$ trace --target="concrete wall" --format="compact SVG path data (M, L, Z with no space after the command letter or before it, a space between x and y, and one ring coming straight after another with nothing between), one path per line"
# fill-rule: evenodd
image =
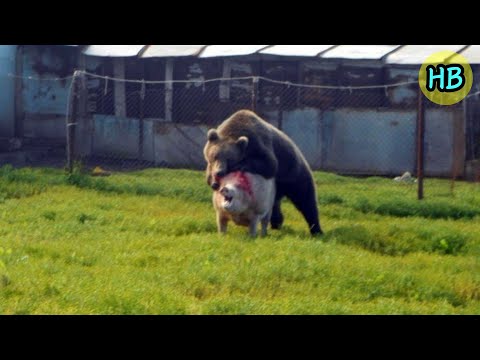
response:
M302 110L286 111L283 115L283 129L299 147L312 168L316 170L325 170L348 174L381 175L400 175L406 171L415 172L416 160L416 111L377 110L365 109L343 109L322 112L316 109L307 108ZM203 169L206 165L202 155L209 126L177 124L148 119L144 123L144 160L153 161L157 166L179 167ZM90 125L85 121L77 129L77 146L84 155L92 154L106 156L110 158L138 159L138 138L139 120L102 115L95 115ZM454 134L454 123L461 127L461 113L439 109L426 109L425 148L425 175L430 176L450 176L452 170ZM463 170L463 160L459 166Z
M182 167L202 169L206 165L203 158L203 148L209 126L194 126L175 124L145 118L143 133L143 160L154 162L157 166ZM138 159L139 149L139 120L130 118L118 118L108 115L96 115L91 119L80 119L75 136L75 146L77 154L85 156L93 155L106 157L110 159Z
M0 137L13 137L15 132L15 81L14 77L9 77L8 74L15 74L15 65L16 45L0 45L0 125Z
M82 155L92 155L105 156L114 159L139 159L139 137L140 123L139 119L125 118L118 118L112 115L94 115L92 119L79 119L78 126L75 130L75 145L78 153ZM153 129L153 120L144 120L143 131L143 160L155 162L155 155Z
M166 123L156 123L154 133L155 163L158 165L173 167L182 167L200 169L204 169L206 165L203 155L203 148L206 142L206 135L209 127L205 126L195 126Z
M392 87L388 89L388 95L391 106L396 106L416 108L418 101L418 84L415 84ZM419 68L409 66L407 67L391 66L386 71L388 83L394 84L408 82L413 82L417 81Z
M284 112L282 124L282 129L298 146L304 155L307 161L311 166L313 168L321 168L322 164L322 117L321 112L317 109L310 109L306 109Z
M323 167L330 170L348 173L383 174L400 174L406 171L413 171L415 156L415 128L416 116L415 112L382 111L358 109L342 109L325 113L325 134L324 139L329 142L324 147L325 154Z
M361 109L345 109L323 112L314 109L298 110L284 113L283 129L296 143L302 151L312 168L352 174L386 175L401 174L406 171L415 172L416 160L416 111L401 111ZM425 115L425 172L427 176L450 176L453 164L454 132L454 124L462 129L462 114L458 111L446 111L442 109L427 109ZM463 170L463 160L460 160L459 168ZM460 148L464 149L464 145L460 144ZM464 159L461 153L459 158Z
M425 174L428 176L451 176L454 157L454 130L455 125L463 134L463 115L461 111L454 112L446 111L439 109L427 109L425 113ZM461 169L460 174L464 173L465 143L459 145L461 149L457 157L458 164L456 165Z
M24 46L22 64L23 70L22 92L21 94L24 114L23 125L25 137L36 138L65 139L65 119L68 100L68 96L71 80L53 80L53 79L71 76L76 65L77 61L76 53L77 49L73 47L57 46Z

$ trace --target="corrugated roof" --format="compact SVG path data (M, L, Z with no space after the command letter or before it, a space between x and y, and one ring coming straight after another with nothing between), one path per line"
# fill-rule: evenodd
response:
M259 53L263 54L267 54L285 56L315 56L324 51L334 46L335 45L274 45L263 50L262 49Z
M355 59L359 59L378 60L394 50L400 47L400 45L340 45L324 52L320 57L325 58L334 58Z
M187 56L194 56L198 54L206 45L150 45L141 56L142 58L155 57L164 57Z
M137 56L138 54L146 45L89 45L83 51L84 54L92 56L115 57L122 57Z
M203 58L206 57L227 56L231 56L246 55L254 53L264 48L269 45L209 45L199 56Z
M400 64L417 65L422 64L425 59L429 56L436 52L447 50L458 52L467 45L406 45L386 57L385 62L389 64Z
M470 46L461 52L460 53L468 62L470 64L480 64L480 45L470 45ZM455 56L450 59L451 62L456 63L464 63L464 59L457 57L459 56Z
M122 57L139 56L143 58L162 57L191 56L205 58L211 57L238 56L257 53L284 56L302 56L326 58L378 60L382 59L388 64L395 64L416 65L420 64L430 55L438 51L447 50L458 52L468 58L470 63L480 64L480 45L472 45L465 48L465 45L334 45L204 45L74 45L62 45L66 46L79 46L84 47L82 52L86 55L108 57ZM141 53L144 48L145 52Z

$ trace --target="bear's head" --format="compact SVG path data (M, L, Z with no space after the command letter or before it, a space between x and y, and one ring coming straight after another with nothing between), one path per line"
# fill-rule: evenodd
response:
M238 163L244 159L249 140L246 136L242 136L237 139L225 138L221 137L215 129L208 130L207 138L207 142L204 148L204 156L207 163L207 182L214 190L218 190L220 179L229 173L233 169L233 165Z

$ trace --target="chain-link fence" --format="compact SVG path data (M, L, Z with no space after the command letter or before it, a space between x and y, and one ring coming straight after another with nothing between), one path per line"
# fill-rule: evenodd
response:
M152 81L116 79L78 71L70 95L69 129L69 159L80 160L91 166L101 165L114 169L147 167L151 166L205 169L202 151L208 129L217 126L237 110L250 109L287 134L300 148L313 169L358 176L387 176L403 182L415 182L407 175L450 178L455 179L463 173L466 151L475 151L476 141L464 136L467 123L467 111L466 100L454 106L441 106L425 100L420 95L417 81L411 81L373 86L327 86L315 84L315 79L306 78L310 83L299 84L260 77L225 78L208 80L198 79L175 81Z
M205 169L203 150L208 129L216 127L237 110L250 109L284 132L299 146L312 169L357 176L384 176L413 185L417 176L450 178L455 179L463 176L471 180L480 181L479 166L476 159L480 156L480 127L475 120L480 109L479 95L474 92L461 102L453 106L440 106L424 99L415 80L371 86L325 86L314 77L304 76L305 83L294 83L257 76L211 79L198 79L163 81L149 81L134 79L118 79L77 70L72 76L54 79L23 78L23 88L35 88L34 93L44 93L43 103L31 98L23 104L24 144L37 144L42 141L58 142L56 154L70 169L77 160L87 167L100 166L107 170L136 169L150 167ZM60 88L68 95L63 99L55 99L53 88ZM408 186L406 191L416 192L417 186ZM42 119L42 112L49 112L49 120ZM41 158L30 161L42 165ZM51 121L52 115L56 120L55 124Z

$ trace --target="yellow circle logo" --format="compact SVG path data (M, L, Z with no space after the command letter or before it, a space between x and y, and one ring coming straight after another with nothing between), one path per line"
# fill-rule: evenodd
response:
M472 86L473 80L472 70L466 58L461 55L451 51L445 50L430 55L423 63L419 72L419 85L424 95L431 101L440 105L452 105L457 103L464 99L470 91Z

